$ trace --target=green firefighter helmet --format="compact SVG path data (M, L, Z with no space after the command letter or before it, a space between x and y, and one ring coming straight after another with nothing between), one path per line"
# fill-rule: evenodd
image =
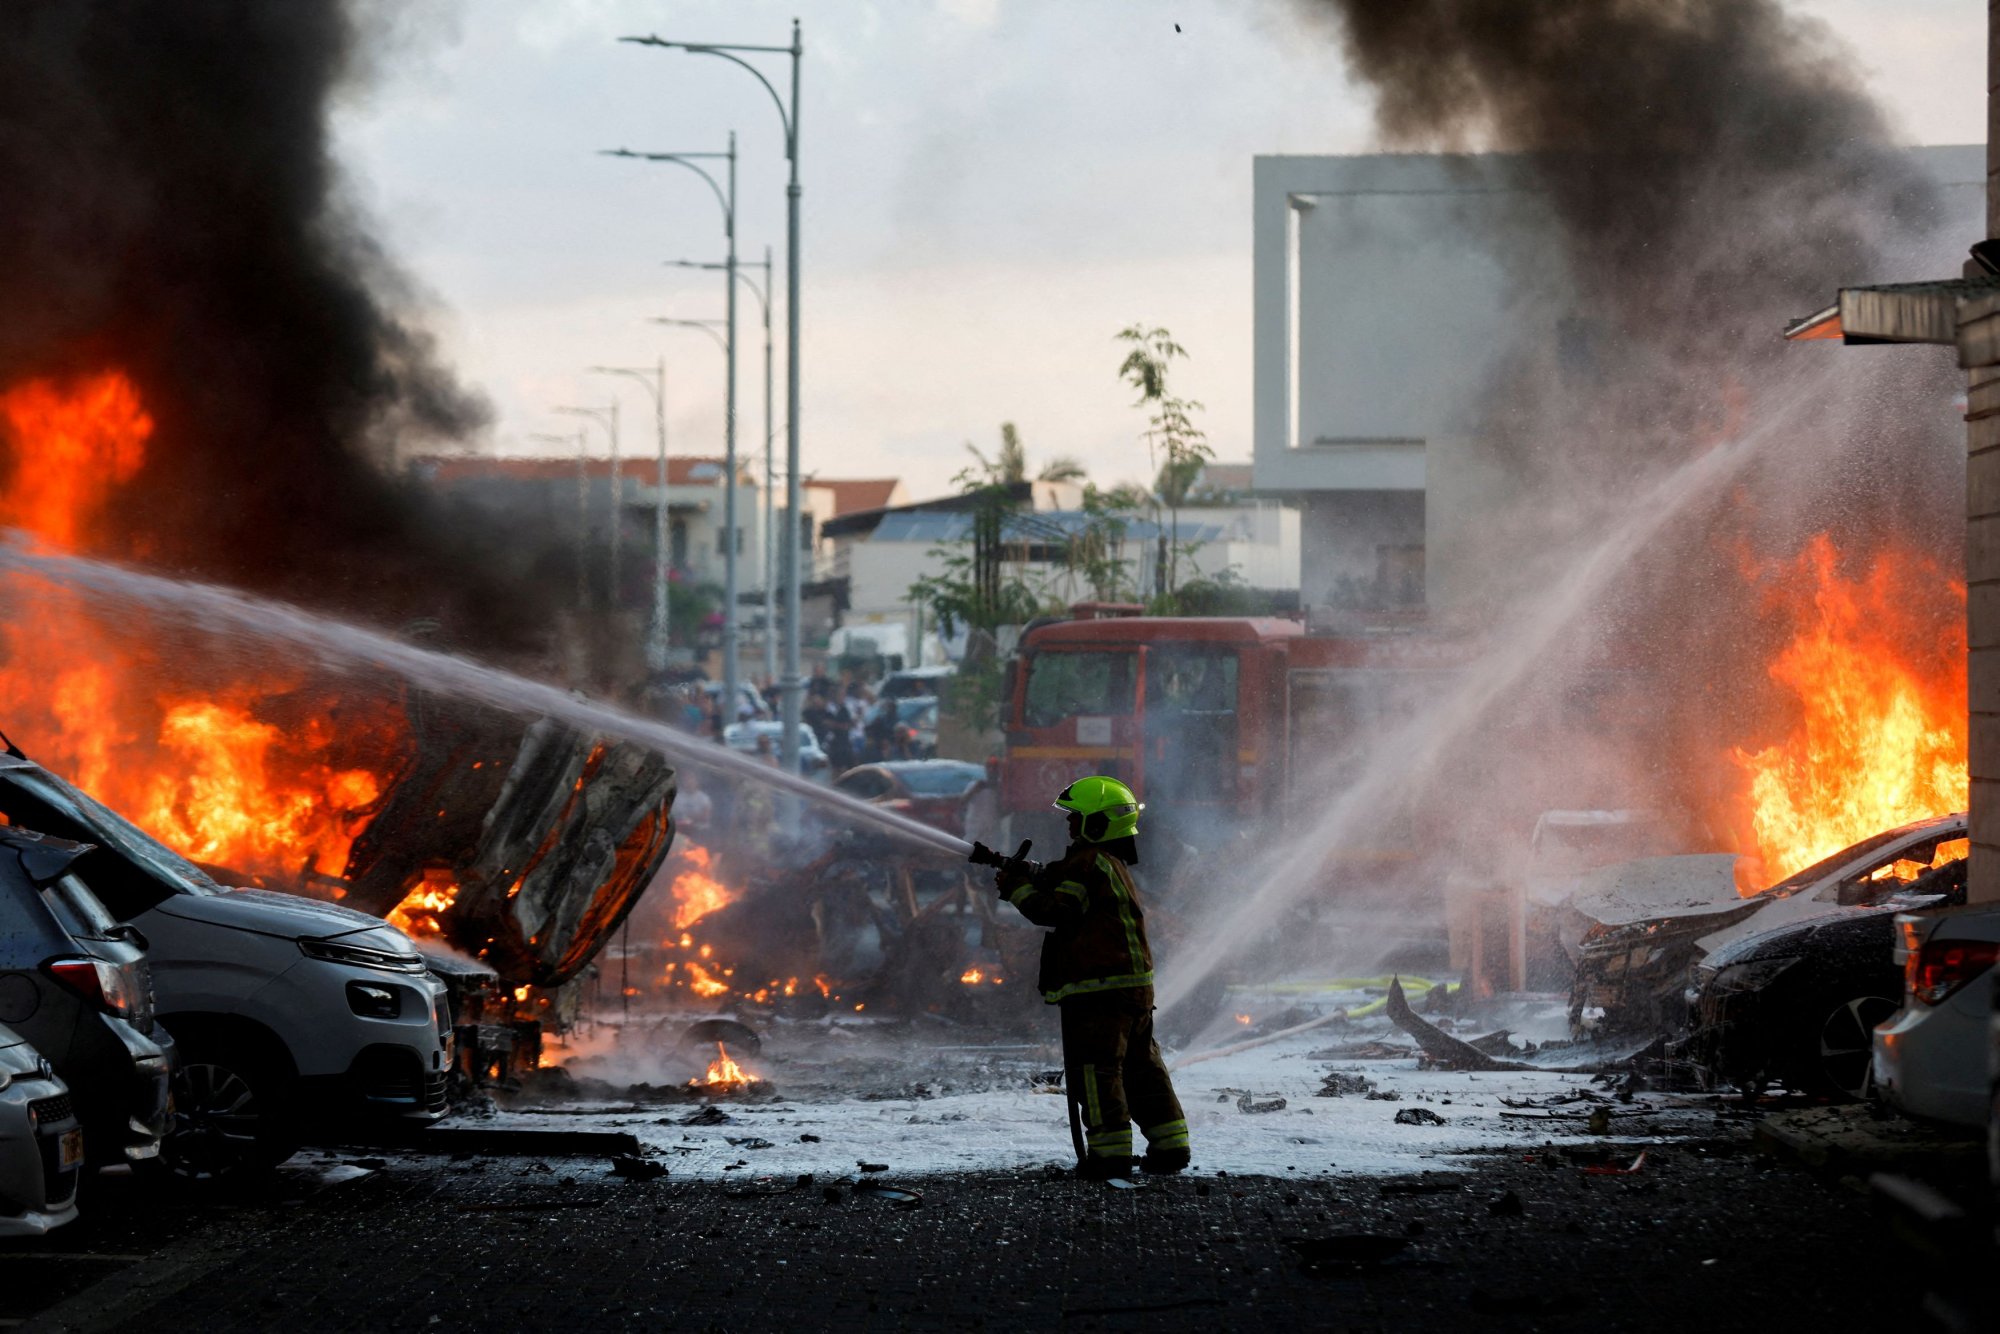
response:
M1104 776L1088 776L1074 781L1061 792L1054 803L1056 808L1075 813L1082 818L1082 835L1089 842L1102 843L1136 835L1139 812L1144 809L1130 788L1116 779Z

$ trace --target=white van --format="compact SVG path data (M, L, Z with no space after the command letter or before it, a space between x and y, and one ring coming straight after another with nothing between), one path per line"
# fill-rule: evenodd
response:
M452 1057L451 1017L444 989L405 934L380 919L324 902L264 890L224 888L191 863L84 793L16 753L0 756L0 813L12 824L95 845L76 867L116 920L137 928L147 941L157 1015L180 1049L173 1077L173 1116L161 1161L186 1176L211 1177L288 1158L312 1122L367 1117L423 1123L442 1117Z

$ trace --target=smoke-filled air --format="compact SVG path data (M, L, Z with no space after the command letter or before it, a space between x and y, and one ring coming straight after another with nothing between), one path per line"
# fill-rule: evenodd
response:
M1730 1328L1751 1267L1788 1293L1873 1282L1868 1329L1923 1285L1886 1280L1885 1247L1823 1183L1743 1164L1836 1126L1845 1156L1902 1108L1962 1188L1990 1115L1991 834L1969 796L1994 731L1968 705L1968 642L1991 644L1979 507L2000 507L1997 326L2000 184L1976 146L1906 142L1911 106L1853 47L1899 10L1888 66L1967 16L1829 3L1840 30L1773 0L1184 0L1185 14L1119 0L694 4L693 0L0 0L0 1263L0 1326L389 1328L826 1327L1316 1327L1353 1319L1415 1331L1508 1317L1609 1328ZM1923 1211L1928 1267L1991 1243L1935 1239L1983 1212L1876 1176L1878 1204Z

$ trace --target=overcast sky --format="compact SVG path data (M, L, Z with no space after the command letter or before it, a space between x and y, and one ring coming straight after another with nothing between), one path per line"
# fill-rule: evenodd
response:
M803 446L806 470L825 476L904 476L918 497L946 489L970 439L990 449L1003 419L1018 422L1034 461L1058 452L1081 457L1103 483L1143 476L1142 418L1116 375L1115 331L1134 320L1167 325L1192 353L1180 391L1202 400L1218 458L1247 460L1250 448L1251 158L1258 153L1360 153L1375 148L1368 101L1346 82L1335 41L1291 0L465 0L450 26L411 34L384 58L377 78L338 111L338 152L389 248L423 291L448 357L496 409L487 450L546 453L528 435L574 427L550 407L604 403L615 389L580 368L668 359L670 449L721 452L723 357L703 333L648 326L647 316L707 319L723 314L721 276L670 270L661 261L722 257L721 210L703 182L682 168L599 157L595 150L710 151L739 132L740 255L757 261L771 244L783 286L784 166L777 111L753 78L717 59L615 43L619 35L783 45L794 13L804 20ZM1984 4L1972 0L1817 0L1793 7L1827 21L1846 39L1904 138L1923 144L1984 140ZM744 294L739 447L761 445L762 344L755 299ZM624 393L627 454L652 451L649 410L636 386Z

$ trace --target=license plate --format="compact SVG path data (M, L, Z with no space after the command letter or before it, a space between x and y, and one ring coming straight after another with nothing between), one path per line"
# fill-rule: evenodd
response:
M66 1170L79 1166L84 1160L84 1144L82 1129L74 1129L62 1134L59 1141L59 1166L61 1170Z

